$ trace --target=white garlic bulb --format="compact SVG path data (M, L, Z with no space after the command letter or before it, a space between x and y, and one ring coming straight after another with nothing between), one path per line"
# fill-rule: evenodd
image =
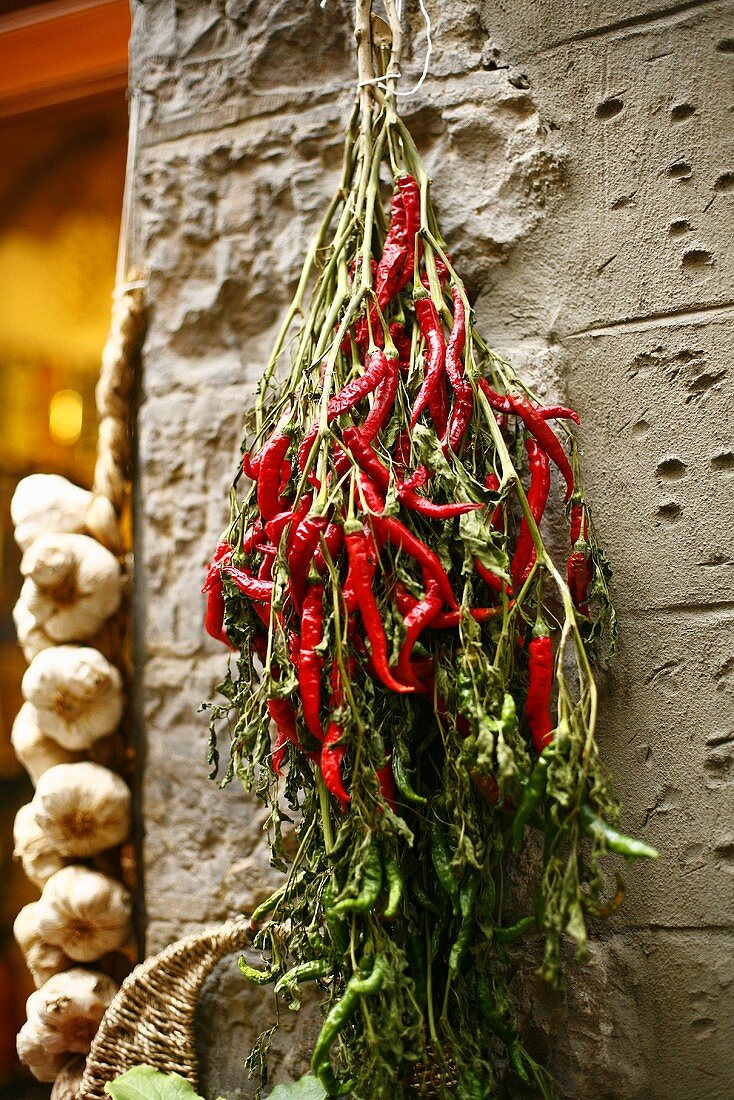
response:
M94 539L85 535L64 533L40 535L26 551L21 562L21 572L26 579L21 592L22 601L49 637L56 642L89 640L98 632L104 622L118 609L121 600L123 579L119 563L113 554Z
M33 804L37 824L53 847L61 854L67 856L87 857L119 845L128 836L130 825L130 791L123 779L108 768L89 762L61 763L47 771L39 779Z
M49 879L65 866L66 860L53 848L36 822L35 810L31 803L21 807L16 814L13 831L14 843L14 856L21 861L25 875L41 890Z
M45 983L51 976L69 968L72 964L71 960L56 946L49 944L41 937L38 925L38 902L33 902L23 907L18 914L13 925L13 933L37 988Z
M86 1060L83 1055L77 1055L66 1063L56 1078L51 1091L50 1100L78 1100L78 1095L85 1068Z
M11 742L17 758L29 774L34 786L47 770L59 764L71 763L79 759L79 754L63 748L54 740L46 735L37 723L38 711L28 703L24 703L14 721L11 734Z
M40 989L31 994L26 1003L27 1023L35 1027L37 1037L43 1035L46 1049L51 1053L87 1053L105 1011L117 992L117 984L104 974L76 967L54 976Z
M119 723L123 708L122 685L119 671L98 651L89 647L55 646L38 653L25 673L22 682L23 695L37 710L36 721L46 734L68 750L86 750L99 738L111 732Z
M54 1054L48 1051L46 1045L46 1029L36 1020L27 1020L16 1037L16 1046L19 1060L28 1067L33 1075L38 1081L49 1083L53 1082L61 1071L68 1060L68 1053Z
M74 864L60 870L47 881L38 905L38 924L41 935L47 942L57 945L72 959L82 962L92 961L123 945L131 933L132 895L123 885L108 876Z
M30 663L39 652L53 644L51 640L39 624L22 599L18 599L12 612L17 639L26 660Z
M11 501L10 512L18 545L24 550L39 536L48 532L78 532L84 530L86 514L92 499L92 493L73 484L61 476L52 474L33 474L21 480L17 486Z

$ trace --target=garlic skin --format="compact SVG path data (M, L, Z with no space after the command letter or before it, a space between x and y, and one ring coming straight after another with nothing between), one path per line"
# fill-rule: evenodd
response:
M86 1058L82 1055L77 1055L66 1063L54 1082L50 1096L50 1100L77 1100L86 1064Z
M39 536L26 551L21 562L21 572L26 579L21 590L21 600L48 636L56 642L89 640L98 632L102 625L118 608L121 602L123 578L119 564L115 556L98 542L86 535L65 533L57 534L50 533Z
M90 962L123 945L131 933L132 895L123 885L108 876L77 865L70 865L57 872L46 882L37 912L39 932L46 941L59 947L74 961Z
M67 1062L56 1078L51 1093L50 1100L78 1100L78 1095L85 1067L85 1056L77 1055Z
M26 550L36 538L48 532L78 532L84 530L87 511L91 503L92 494L56 474L33 474L21 480L16 487L10 506L11 519L15 528L15 539L22 550Z
M37 901L23 907L18 914L13 925L13 933L37 988L43 985L50 977L72 966L72 962L58 947L48 944L40 935L38 924Z
M24 703L14 721L11 734L11 742L16 756L28 773L35 787L41 777L48 769L60 764L72 763L80 759L80 755L63 748L54 740L46 735L37 723L38 712L28 703Z
M53 644L51 640L42 628L23 600L19 598L14 607L12 613L17 639L26 660L30 663L37 654Z
M47 1051L52 1054L87 1053L106 1009L116 994L118 986L112 979L100 973L76 967L54 976L40 989L31 994L26 1003L27 1023L33 1026L36 1038L42 1037Z
M51 845L37 824L34 806L30 803L21 807L16 814L13 831L15 859L20 859L25 875L39 890L43 890L47 881L66 865L66 861Z
M59 764L46 771L39 780L32 804L36 822L51 845L64 856L88 857L117 846L127 837L130 829L130 790L121 777L102 765L89 762Z
M98 651L89 647L54 646L41 652L33 659L22 680L23 697L36 709L35 719L46 734L70 751L88 750L96 740L112 732L119 723L123 709L122 683L119 671Z
M16 1037L16 1047L18 1055L20 1061L29 1068L36 1080L47 1083L53 1082L62 1070L69 1057L67 1053L53 1054L48 1051L45 1044L46 1036L46 1030L37 1021L27 1020Z

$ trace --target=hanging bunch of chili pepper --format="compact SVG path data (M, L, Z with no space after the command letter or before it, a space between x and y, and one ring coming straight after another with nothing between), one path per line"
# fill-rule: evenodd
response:
M607 565L595 539L572 431L577 415L565 406L545 406L479 336L467 294L438 229L427 179L413 142L396 112L391 80L385 97L363 88L347 133L342 182L324 217L261 382L250 435L234 485L230 521L206 573L206 630L238 654L221 690L228 702L212 706L211 760L217 770L222 719L230 720L230 763L223 782L236 775L268 801L274 862L287 872L286 883L252 917L265 967L242 972L297 1005L299 984L313 980L323 992L326 1015L311 1064L330 1096L493 1095L499 1059L541 1095L551 1095L550 1079L523 1047L507 987L507 942L523 935L544 937L544 976L557 982L564 934L584 948L584 914L601 912L599 860L606 850L654 858L651 848L618 834L605 819L616 812L599 765L594 732L597 702L590 657L604 631L615 641ZM499 888L504 866L534 834L544 839L535 894L519 914ZM541 533L555 484L571 530L568 562L557 566ZM300 846L291 859L281 843L281 793L293 810ZM250 1064L263 1063L264 1040Z

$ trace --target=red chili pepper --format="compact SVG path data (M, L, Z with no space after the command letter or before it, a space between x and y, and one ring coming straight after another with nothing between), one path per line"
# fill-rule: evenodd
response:
M261 580L254 577L244 569L228 565L222 568L222 573L233 581L240 591L253 601L263 603L271 603L273 585L271 581Z
M330 423L339 416L349 411L369 394L373 392L389 369L387 359L383 350L376 348L368 353L365 364L365 371L350 382L337 394L330 399L327 406L327 422ZM304 470L311 450L318 433L318 424L314 423L304 437L298 451L298 462L300 471Z
M261 450L260 455L260 467L257 483L257 500L258 508L264 520L272 519L282 508L280 493L281 471L286 454L291 442L291 437L286 433L281 431L274 434Z
M272 748L271 766L274 773L279 779L282 775L282 767L287 751L288 737L279 730Z
M291 742L302 751L302 746L298 737L295 711L290 701L282 698L272 698L267 701L267 706L270 717L277 727L279 737Z
M548 456L557 466L561 472L566 482L567 488L565 499L569 499L573 492L574 483L572 469L567 456L558 438L553 431L542 418L531 402L521 396L515 395L508 395L513 409L521 418L528 429Z
M419 599L410 593L402 581L396 581L393 591L397 608L404 617L420 603Z
M495 508L492 516L491 523L494 529L500 531L504 531L504 526L503 515L504 507L501 500ZM500 483L499 479L495 473L492 472L486 475L484 482L486 488L494 492L498 492L500 487Z
M432 621L441 610L442 600L438 583L433 577L429 577L426 587L426 594L423 600L419 601L404 617L406 635L401 647L398 662L397 671L403 682L412 686L418 691L424 692L425 688L416 676L412 666L411 660L413 649L418 638L424 629L430 625Z
M391 338L398 352L401 369L408 369L411 351L411 341L406 332L404 325L397 321L392 321L389 326L389 330Z
M334 561L340 553L344 543L344 537L343 524L331 521L328 525L323 536L323 540L330 558ZM326 562L324 553L321 545L319 543L314 555L314 563L315 567L319 573L323 573L326 568Z
M507 582L484 565L476 556L474 559L474 565L479 575L486 585L492 590L500 594L506 585L508 593L512 593L512 586L507 586Z
M583 535L584 542L588 537L588 523L585 506L582 499L574 494L571 504L570 511L570 542L572 549Z
M544 420L555 419L571 419L576 425L580 425L581 421L577 413L571 408L559 405L554 406L541 406L538 411Z
M298 634L295 630L288 630L288 650L292 666L298 671L300 664L300 638Z
M414 427L423 410L428 407L439 438L443 438L446 431L448 412L446 389L444 385L446 348L440 319L435 305L431 297L421 288L414 297L414 304L421 334L426 342L427 360L423 382L418 392L411 411L410 428Z
M320 696L323 659L316 651L316 647L323 641L323 621L324 617L323 602L324 585L320 582L309 583L303 603L298 671L299 685L305 724L309 730L319 741L323 741L323 731L320 719Z
M440 289L442 296L449 277L449 273L448 268L437 254L434 258L435 267ZM427 273L424 271L421 276L421 282L426 289L430 291L430 281Z
M454 287L451 292L454 305L454 315L452 329L446 349L446 371L455 394L447 437L448 447L457 453L473 414L473 390L465 375L462 356L466 337L466 323L463 299L458 287Z
M403 287L412 273L412 261L409 275L404 276L409 247L407 233L404 195L400 188L396 186L391 201L391 212L389 229L384 243L379 264L373 267L373 285L379 307L383 311L387 305ZM354 326L355 342L359 348L364 348L367 343L369 330L366 318L362 316ZM370 307L370 322L374 341L382 347L383 336L375 304ZM348 335L342 343L342 350L347 354L351 347Z
M553 679L553 654L551 637L546 633L535 633L528 646L529 662L529 682L525 706L525 712L536 752L540 754L552 739L552 723L550 715L550 707Z
M321 749L320 762L322 772L327 789L345 806L350 800L350 796L344 787L341 772L341 766L346 746L337 743L343 736L344 731L341 723L335 719L334 714L344 703L344 693L341 673L337 662L335 660L330 676L331 698L330 703L331 717ZM351 672L354 658L350 658L349 672Z
M411 176L406 174L397 180L397 185L402 196L405 213L405 229L407 249L404 268L398 280L397 291L402 290L413 276L415 263L415 252L417 247L419 259L422 252L422 243L417 237L420 231L421 224L420 201L420 189L415 179Z
M567 565L567 578L574 605L581 614L587 617L589 616L588 587L590 580L590 572L587 553L580 549L572 552L569 557Z
M461 611L453 611L449 612L441 612L428 624L430 629L442 629L458 627L461 615ZM500 606L495 607L476 607L468 609L470 614L477 622L483 622L502 614L504 609ZM509 602L508 607L512 606L512 601Z
M514 410L509 396L500 394L492 388L486 379L479 377L478 382L492 408L504 414L512 414ZM543 420L556 419L570 419L579 426L580 419L575 411L567 407L559 405L553 406L541 406L532 402L532 406Z
M244 475L253 481L257 479L260 464L258 458L254 459L250 456L249 452L245 451L242 457L242 468Z
M398 385L398 360L393 356L385 355L385 370L382 378L375 392L374 402L370 411L360 429L364 438L368 440L374 439L384 427L387 422L393 407Z
M550 466L548 456L541 446L532 439L528 438L525 443L530 465L531 481L527 494L528 505L535 522L539 524L544 512L550 489ZM536 553L532 537L525 517L523 517L511 565L511 572L515 588L519 589L527 578L536 558Z
M225 609L223 590L220 580L219 585L215 584L208 590L205 615L205 630L213 638L227 645L231 646L223 626Z
M297 515L297 512L293 510L287 510L279 513L271 519L266 522L264 527L265 533L273 546L277 547L285 529Z
M458 609L458 604L449 579L439 558L429 547L413 534L398 520L393 517L373 516L370 521L376 533L385 541L409 554L437 583L443 599L454 609Z
M289 577L289 590L295 607L300 615L310 566L321 536L328 524L328 517L319 515L307 515L299 524L294 532L287 551L287 558Z
M398 493L414 490L425 487L429 480L434 476L434 472L422 464L405 480L398 482Z
M228 638L223 626L225 608L221 571L221 566L229 561L234 550L227 542L223 541L218 544L206 574L205 581L201 591L207 594L207 600L205 618L205 630L212 637L230 647L234 648Z
M358 428L348 427L341 432L344 443L358 464L384 493L388 491L390 479L390 473L377 456L371 446L364 438ZM399 499L410 509L423 515L438 519L448 519L480 508L482 505L476 502L437 504L422 497L412 490L403 488L398 483L397 488Z
M348 525L345 529L345 536L351 580L362 620L370 644L372 660L376 674L383 684L391 690L398 693L413 692L413 688L399 682L393 675L388 664L387 642L380 613L372 589L372 584L377 566L377 552L372 534L366 525L356 528Z
M396 469L402 474L406 472L411 462L411 450L410 435L407 429L402 429L396 438L393 448L393 456Z
M396 802L396 789L391 764L389 761L386 765L376 771L376 774L382 795L392 811L396 812L397 807Z

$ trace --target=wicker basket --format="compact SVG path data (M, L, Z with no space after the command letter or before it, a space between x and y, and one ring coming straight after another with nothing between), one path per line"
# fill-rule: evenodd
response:
M185 937L136 967L126 979L105 1014L88 1056L77 1100L108 1100L104 1085L135 1065L145 1063L164 1072L176 1072L189 1081L194 1088L198 1088L198 1062L195 1043L194 1022L197 1003L203 982L218 961L231 952L242 950L251 943L249 919L239 916L216 928L208 928Z

